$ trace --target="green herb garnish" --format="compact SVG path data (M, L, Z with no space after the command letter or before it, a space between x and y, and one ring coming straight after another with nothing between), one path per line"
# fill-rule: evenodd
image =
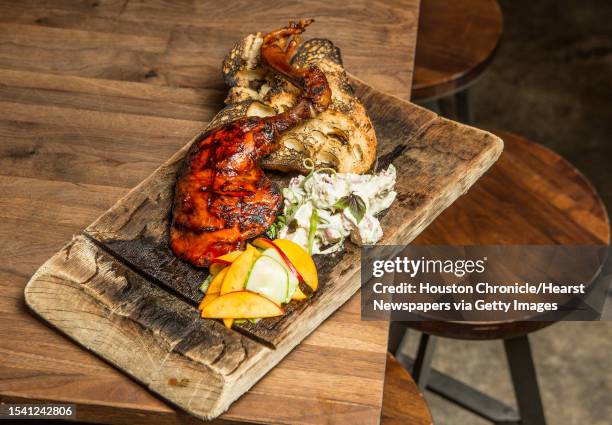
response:
M233 324L240 325L244 324L248 322L252 324L257 324L257 322L261 319L254 319L251 318L247 319L235 319Z
M294 218L289 222L288 227L288 229L290 233L292 233L296 231L298 227L298 221Z
M200 286L199 289L202 293L206 293L210 284L212 281L214 277L212 274L209 274Z
M274 223L265 231L265 235L270 239L276 239L277 236L279 231L285 226L286 221L286 217L283 215L279 215Z
M310 171L309 173L300 184L300 186L303 190L306 182L315 174L318 173L322 173L335 174L336 170L328 167L324 167L319 169L315 169L315 165L313 160L309 158L303 159L303 164L304 168Z
M316 208L313 208L312 213L310 218L308 238L308 252L311 256L312 254L314 240L319 220L318 212L317 212Z
M365 202L358 194L352 193L339 199L332 207L335 211L341 211L348 208L351 213L356 220L357 224L362 220L367 208Z

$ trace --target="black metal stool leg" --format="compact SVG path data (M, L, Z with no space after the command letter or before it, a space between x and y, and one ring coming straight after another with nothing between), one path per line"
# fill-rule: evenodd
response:
M423 332L420 339L419 345L412 372L413 377L419 388L423 391L427 386L431 371L431 364L436 343L436 337Z
M501 425L520 424L519 413L511 407L473 388L462 382L431 368L431 363L435 342L434 337L423 333L420 343L416 360L398 353L397 359L407 370L412 372L413 377L421 389L425 388L470 411L496 424Z
M522 425L545 425L545 419L544 412L539 390L536 373L531 351L529 340L527 336L523 336L504 340L504 345L512 379Z
M440 115L441 114L438 101L436 100L428 100L424 101L420 101L414 102L418 105L425 108L430 110Z
M457 117L460 122L471 125L473 123L472 108L471 110L470 100L469 89L465 89L456 93L455 96L457 113Z
M389 330L388 350L393 356L397 358L399 353L398 352L401 346L404 336L407 331L406 325L402 322L391 322Z
M440 115L446 118L453 119L455 118L455 108L452 96L440 98L436 100L438 109Z

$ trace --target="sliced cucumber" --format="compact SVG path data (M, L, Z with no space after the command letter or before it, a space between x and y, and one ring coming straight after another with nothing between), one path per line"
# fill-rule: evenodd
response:
M285 303L287 299L287 295L289 291L289 275L284 265L272 257L262 255L257 259L253 265L246 283L245 288L250 291L258 293L279 304Z
M286 303L290 302L291 298L295 292L298 285L298 279L296 275L291 271L287 265L284 260L275 248L269 248L263 251L262 256L266 256L271 258L275 260L281 264L285 269L288 275L289 279L287 298L282 302Z

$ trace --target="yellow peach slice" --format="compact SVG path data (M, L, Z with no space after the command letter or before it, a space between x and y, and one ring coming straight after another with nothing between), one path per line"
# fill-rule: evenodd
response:
M284 310L272 301L255 293L247 291L238 291L224 294L213 300L205 306L201 313L203 318L228 319L244 319L274 317L284 314Z
M211 293L220 293L222 284L229 269L229 268L225 267L227 268L222 269L219 273L215 275L208 288L206 294Z
M221 285L220 292L221 295L231 292L243 290L248 275L255 258L257 251L252 245L247 244L245 251L241 253L239 257L237 257L227 269L227 272Z
M303 293L299 287L300 286L297 286L294 293L291 298L292 300L301 301L307 298L307 296Z
M228 268L225 268L220 271L213 279L209 285L204 297L201 302L198 308L201 311L207 303L211 301L215 298L219 296L222 283L226 274L227 274Z
M233 251L216 258L212 261L218 260L232 262L240 256L244 251L238 250L237 251Z
M312 258L303 248L291 240L283 239L277 239L272 242L281 249L289 259L303 279L305 284L309 286L314 291L316 291L318 287L318 276L316 267Z
M202 311L206 305L208 305L210 302L219 297L219 293L218 292L216 293L207 293L200 303L198 307L198 310Z
M212 260L211 264L209 268L209 272L214 276L218 274L222 270L226 268L241 255L245 251L233 251L223 255Z

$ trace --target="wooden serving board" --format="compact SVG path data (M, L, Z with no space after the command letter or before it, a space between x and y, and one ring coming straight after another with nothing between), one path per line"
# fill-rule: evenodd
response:
M285 316L230 330L217 321L200 319L196 306L200 298L197 288L207 271L195 269L174 257L167 245L170 209L176 172L188 148L188 144L44 264L29 281L25 291L26 302L36 313L86 348L93 351L167 400L198 417L208 419L218 416L359 289L359 248L348 243L342 256L319 258L320 290L307 301L292 305ZM353 77L353 85L372 119L379 141L379 168L393 163L398 170L397 199L381 222L385 235L382 244L406 244L419 234L433 219L463 193L495 162L502 150L503 142L492 134L443 119L425 109L377 91ZM317 373L317 364L305 364L307 373Z

